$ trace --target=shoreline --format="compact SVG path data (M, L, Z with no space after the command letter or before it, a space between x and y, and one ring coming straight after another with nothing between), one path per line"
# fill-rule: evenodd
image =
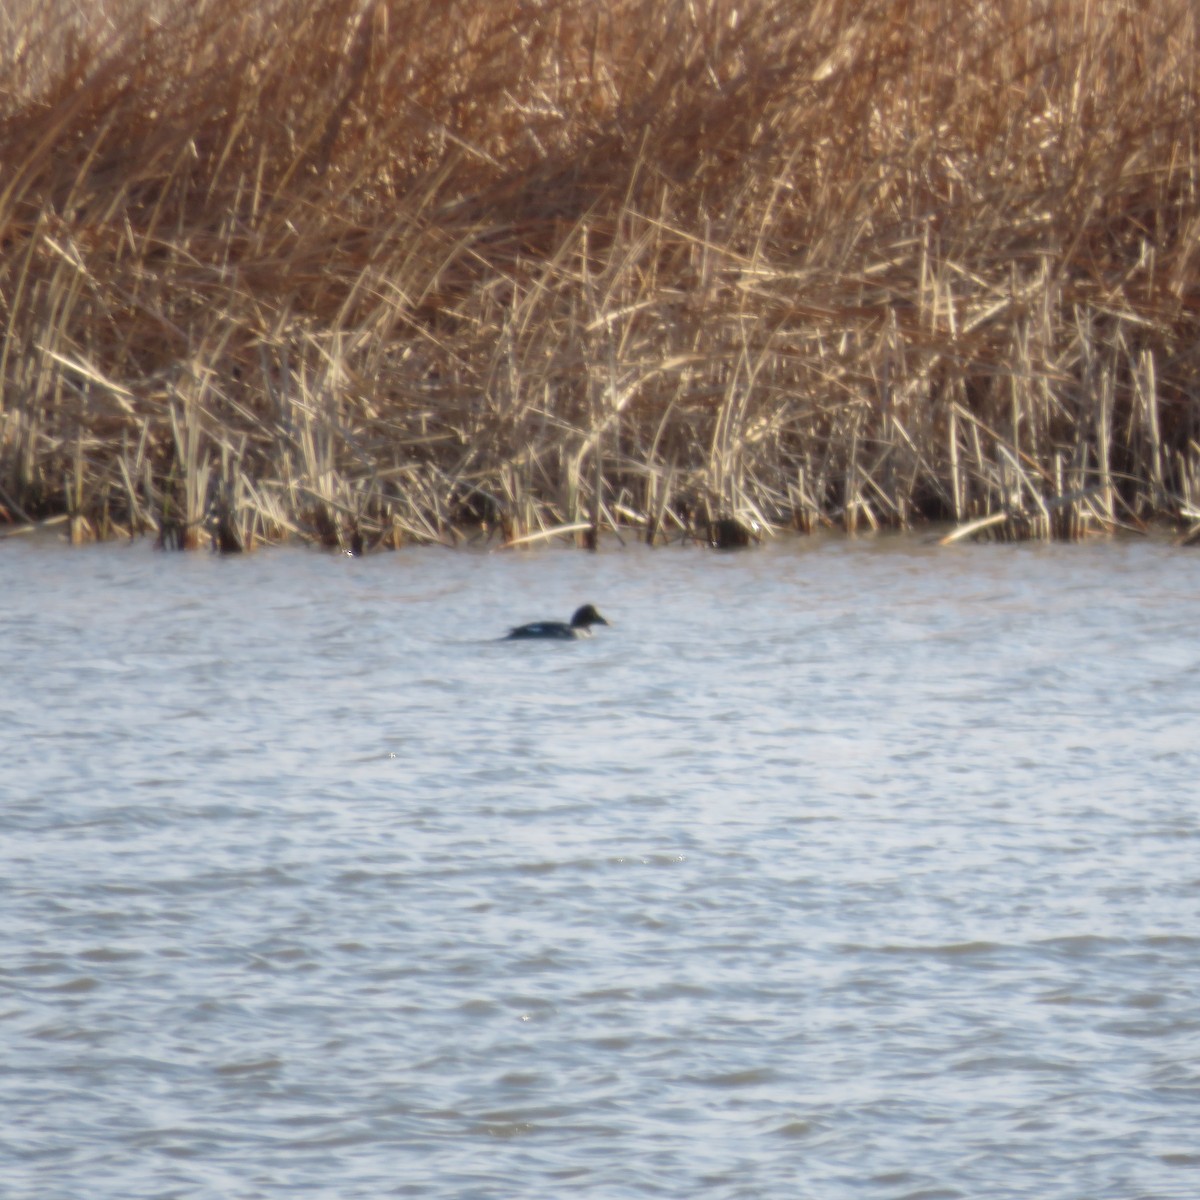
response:
M1071 539L1028 537L1023 523L1018 536L1006 535L1005 522L992 518L959 525L935 521L907 526L848 531L829 523L808 531L786 526L750 532L744 540L723 542L705 531L684 531L669 539L648 542L644 528L628 525L602 530L598 541L579 539L582 528L591 533L591 527L553 527L509 541L499 528L457 527L448 538L423 540L379 538L375 543L337 543L297 534L239 549L222 548L218 537L208 529L190 543L166 545L153 531L112 531L109 537L77 536L66 513L32 523L0 523L0 549L7 541L75 548L88 546L147 543L160 552L184 550L216 554L256 553L273 549L306 549L353 557L435 548L472 553L509 553L575 550L594 552L622 550L635 546L651 551L691 549L731 553L756 550L777 543L849 543L907 539L924 546L946 548L961 544L1013 545L1062 543L1089 544L1138 540L1174 547L1200 546L1200 521L1185 529L1172 522L1154 519L1139 526L1123 523L1096 528Z

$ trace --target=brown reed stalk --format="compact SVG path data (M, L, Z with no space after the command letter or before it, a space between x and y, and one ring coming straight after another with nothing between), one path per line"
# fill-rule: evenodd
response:
M874 528L941 519L996 536L1069 536L1157 519L1185 521L1200 491L1200 311L1196 288L1200 219L1200 76L1195 5L1169 0L1134 14L1121 0L1016 0L1013 4L948 6L938 0L707 0L499 0L463 0L451 21L437 0L109 0L103 5L15 0L0 13L0 504L14 523L70 513L78 531L157 528L160 539L233 548L293 535L345 549L454 538L473 524L514 541L588 523L592 545L603 527L637 524L650 541L725 519L761 526Z

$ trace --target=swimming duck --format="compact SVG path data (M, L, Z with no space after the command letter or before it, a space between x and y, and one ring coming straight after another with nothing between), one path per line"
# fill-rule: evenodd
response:
M593 605L587 604L577 609L569 623L550 621L543 621L527 624L513 628L506 636L506 640L519 639L572 639L591 637L591 626L610 624L598 612Z

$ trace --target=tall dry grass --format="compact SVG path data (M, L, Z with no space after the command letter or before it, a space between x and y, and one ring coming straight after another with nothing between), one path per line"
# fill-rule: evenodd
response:
M741 0L106 0L13 0L0 18L0 515L16 523L64 516L76 538L152 529L165 544L237 547L294 533L341 545L456 538L481 521L513 541L552 528L635 526L652 539L718 522L871 527L940 518L1001 536L1075 536L1087 529L1193 515L1200 504L1200 50L1191 0Z

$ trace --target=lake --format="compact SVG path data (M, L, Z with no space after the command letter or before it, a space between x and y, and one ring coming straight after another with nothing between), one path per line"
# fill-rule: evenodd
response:
M599 553L412 550L355 560L290 549L237 558L156 553L145 543L72 549L17 539L0 544L0 1112L0 1193L7 1198L697 1198L1157 1200L1200 1196L1200 554L1152 541L937 548L920 537L782 540L741 554L609 544ZM511 624L569 614L590 600L613 622L586 642L496 641Z

